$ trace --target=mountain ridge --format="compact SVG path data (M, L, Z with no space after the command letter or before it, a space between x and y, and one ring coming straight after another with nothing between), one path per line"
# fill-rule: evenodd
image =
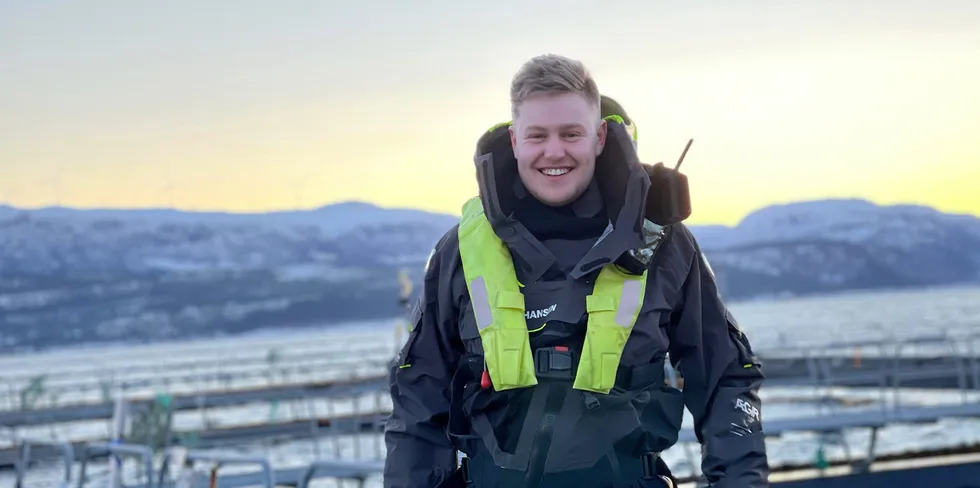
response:
M407 269L417 284L431 248L458 220L458 216L413 209L390 208L354 201L303 210L240 214L162 210L17 209L0 206L0 351L94 341L145 341L238 333L283 326L318 326L351 320L391 317L405 312L398 304L398 272ZM980 218L944 213L924 206L902 205L883 206L856 199L832 199L773 205L749 214L735 226L691 225L727 301L854 290L927 286L980 282Z
M38 207L22 207L0 202L0 216L5 212L49 213L54 212L83 214L88 213L166 213L186 215L205 215L239 217L260 216L271 216L322 212L326 210L344 208L415 212L459 219L459 214L432 211L414 207L385 206L364 200L349 199L308 208L280 209L260 211L202 210L181 209L174 207L76 207L59 205ZM843 204L882 208L923 211L931 213L939 213L955 218L980 220L980 211L976 214L945 212L929 205L908 203L882 204L858 197L832 197L834 198L811 199L769 204L750 211L733 225L714 223L692 224L696 227L736 227L752 215L772 209L798 208L812 205Z

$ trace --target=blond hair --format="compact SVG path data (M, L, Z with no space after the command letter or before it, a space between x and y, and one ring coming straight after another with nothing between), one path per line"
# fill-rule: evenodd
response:
M554 54L545 54L533 58L526 62L515 75L512 81L510 93L512 112L512 117L516 118L519 106L529 98L541 94L551 94L574 93L581 95L598 109L600 102L600 95L596 82L582 62Z

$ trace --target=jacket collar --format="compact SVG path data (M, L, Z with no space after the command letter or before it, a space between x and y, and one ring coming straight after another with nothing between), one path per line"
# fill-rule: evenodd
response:
M640 164L634 145L624 125L614 120L607 119L608 126L607 141L603 151L597 158L593 184L598 190L598 197L610 220L610 226L574 268L570 277L577 279L617 260L624 252L643 246L642 229L647 192L650 186L649 176ZM527 280L536 282L555 262L555 256L533 236L522 223L513 218L517 200L525 190L521 184L509 135L509 124L502 124L491 129L479 139L475 153L476 174L481 199L485 214L495 232L511 249ZM588 211L590 203L586 197L576 210Z

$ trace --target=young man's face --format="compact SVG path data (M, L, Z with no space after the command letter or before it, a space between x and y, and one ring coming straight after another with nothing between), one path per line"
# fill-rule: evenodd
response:
M565 205L575 200L585 191L594 174L596 157L601 153L605 143L607 130L605 121L600 120L597 108L584 97L575 93L539 95L526 100L518 107L517 114L510 129L511 142L518 164L518 171L524 185L533 196L543 203L553 206Z

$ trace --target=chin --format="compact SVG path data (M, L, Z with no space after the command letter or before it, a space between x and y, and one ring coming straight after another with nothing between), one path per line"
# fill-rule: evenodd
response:
M536 199L545 204L551 206L560 206L568 204L574 201L577 196L574 191L565 191L561 192L547 191L540 191L538 192L532 192Z

